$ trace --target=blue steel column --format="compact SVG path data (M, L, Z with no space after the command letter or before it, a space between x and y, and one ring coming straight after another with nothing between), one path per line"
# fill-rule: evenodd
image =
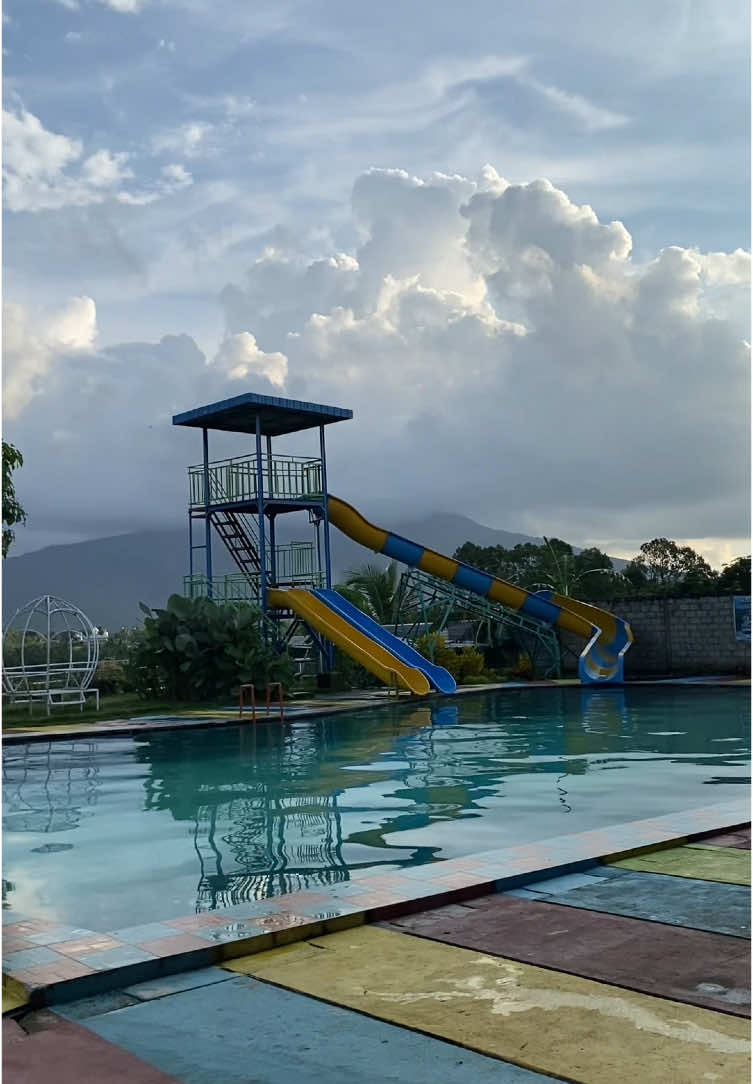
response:
M208 583L208 598L213 598L212 583L211 523L209 514L210 502L209 467L208 438L208 429L204 426L202 430L203 438L203 457L205 524L205 552L206 572Z
M324 533L325 567L325 581L327 590L331 589L331 559L329 525L326 462L325 435L324 425L319 425L320 439L321 477ZM334 669L334 646L329 643L326 658L327 668L331 673Z
M325 574L326 580L326 588L331 590L331 563L328 506L327 476L326 467L325 434L324 425L319 426L320 436L321 475L322 493L322 502L324 525Z
M257 413L256 421L257 498L258 510L259 545L261 600L262 613L266 616L267 609L266 545L265 540L264 507L264 484L262 460L262 449L261 416Z
M275 535L275 517L273 512L269 518L270 560L270 579L272 584L276 586L277 582L277 569ZM266 436L267 470L268 490L267 495L271 500L274 496L273 489L272 446L271 436Z
M190 509L189 510L189 576L191 580L191 590L193 594L193 582L192 584L194 570L193 565L193 518Z

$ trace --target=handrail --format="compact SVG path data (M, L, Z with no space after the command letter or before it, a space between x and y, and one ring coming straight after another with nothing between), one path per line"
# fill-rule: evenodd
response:
M262 496L274 499L291 499L320 496L322 490L322 465L320 459L277 455L271 457L261 454ZM256 454L214 461L208 465L210 503L232 503L258 500L258 482L257 459ZM190 507L203 507L205 503L205 476L203 464L188 467Z

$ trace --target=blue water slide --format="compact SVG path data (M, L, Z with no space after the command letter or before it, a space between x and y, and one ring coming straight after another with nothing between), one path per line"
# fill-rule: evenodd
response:
M334 611L368 637L381 645L401 661L423 673L432 686L441 693L451 694L456 692L456 682L447 670L430 662L413 648L388 631L357 608L336 591L321 589L312 592L322 603Z

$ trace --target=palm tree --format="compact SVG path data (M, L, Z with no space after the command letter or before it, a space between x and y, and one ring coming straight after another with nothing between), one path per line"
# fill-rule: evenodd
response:
M397 563L392 560L386 569L369 563L349 572L345 584L337 588L340 593L379 623L385 625L391 624L395 619L398 600L399 571Z

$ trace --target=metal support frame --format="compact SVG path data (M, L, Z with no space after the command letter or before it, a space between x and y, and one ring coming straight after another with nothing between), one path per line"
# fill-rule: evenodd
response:
M325 582L327 590L331 590L331 559L330 536L328 508L328 496L325 437L325 427L319 425L320 443L322 502L324 536ZM331 672L334 668L334 647L328 643L324 657L326 669Z
M206 427L202 428L203 443L204 498L205 524L205 567L207 579L210 586L208 598L212 598L211 585L213 576L212 567L211 534L211 523L209 511L211 501L209 479L208 431Z
M536 621L504 606L415 569L411 569L402 574L398 592L398 604L395 624L411 625L407 639L414 639L431 626L441 633L446 627L453 610L459 609L470 613L479 627L485 623L489 631L489 640L493 642L492 630L496 625L510 630L518 637L524 637L532 642L532 662L536 661L539 648L543 649L549 660L545 673L546 677L559 674L561 665L559 640L556 631L551 625ZM440 620L430 621L428 610L433 605L442 607ZM411 622L401 621L401 614L410 608L419 615ZM473 639L478 644L478 631Z
M264 500L262 454L261 416L256 414L256 457L259 545L260 577L260 597L262 613L266 616L267 612L267 586L266 547L264 520Z

